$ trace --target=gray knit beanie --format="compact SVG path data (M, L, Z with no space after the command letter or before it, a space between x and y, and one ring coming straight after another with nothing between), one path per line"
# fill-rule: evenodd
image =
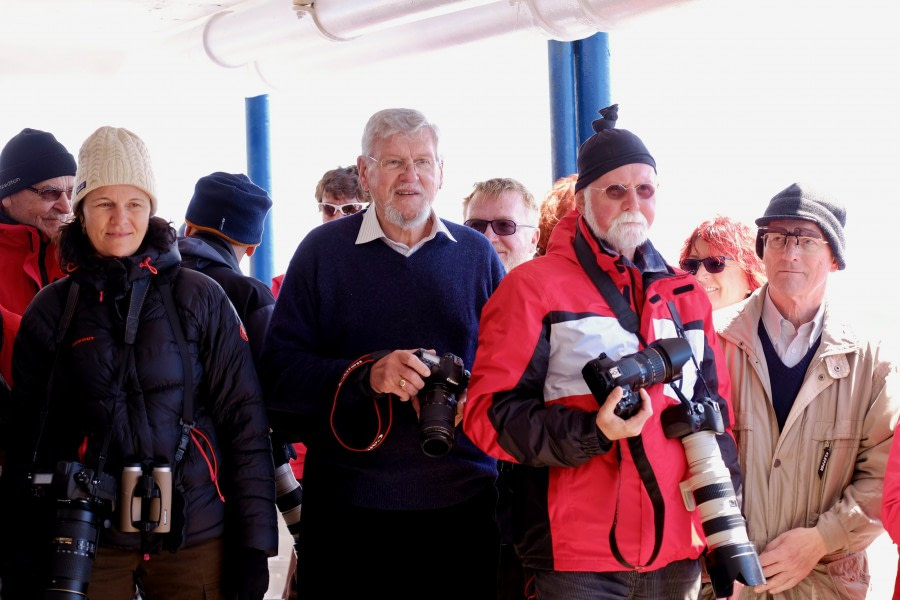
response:
M839 269L844 269L846 265L844 257L845 241L843 229L846 222L846 209L841 203L832 197L807 185L793 183L772 198L763 216L755 221L757 225L763 227L776 220L799 219L813 222L819 226L830 248ZM763 230L757 232L756 249L758 256L763 257Z
M95 189L110 185L131 185L140 189L149 195L151 202L151 216L155 215L157 209L156 186L148 149L144 143L137 135L126 129L104 126L96 130L83 144L79 152L73 203L73 211L85 196Z

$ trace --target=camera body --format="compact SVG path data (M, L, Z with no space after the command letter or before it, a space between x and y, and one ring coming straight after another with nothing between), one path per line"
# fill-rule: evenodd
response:
M617 361L612 360L604 353L586 363L582 370L583 378L599 404L602 405L611 391L618 386L623 390L623 397L616 405L614 413L623 420L631 419L639 410L641 402L638 390L656 383L664 383L679 379L681 375L681 368L691 356L690 344L682 338L666 338L652 342L646 349L623 357Z
M126 465L123 469L121 481L120 518L119 528L123 533L140 532L168 533L171 529L172 477L171 465L165 464L157 464L151 465L136 463Z
M117 483L115 478L103 471L99 475L79 462L60 461L54 473L35 473L29 476L33 494L40 497L52 494L56 499L56 513L51 540L52 553L49 570L49 579L44 588L44 598L73 600L86 597L94 558L98 549L100 528L108 525L107 520L115 505Z
M465 369L462 359L451 353L445 353L440 356L419 348L413 354L430 369L431 373L425 380L425 384L419 395L420 405L419 426L421 447L424 453L431 457L439 457L447 454L452 447L454 438L457 401L456 395L465 390L469 382L470 372Z

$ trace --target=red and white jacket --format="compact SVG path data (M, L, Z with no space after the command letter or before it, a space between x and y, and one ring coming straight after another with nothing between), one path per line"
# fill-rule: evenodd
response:
M464 419L465 432L477 446L494 457L515 463L513 521L518 550L526 568L597 572L629 570L613 556L609 536L615 519L617 545L625 562L650 571L682 559L696 559L706 545L699 513L686 510L678 483L687 478L687 465L682 441L665 437L659 420L662 410L679 402L667 383L648 387L654 412L641 434L647 457L660 487L665 506L661 548L655 560L648 565L655 542L654 510L625 439L610 446L594 424L599 405L582 377L583 365L605 352L614 361L644 348L637 336L625 330L577 260L573 246L576 226L580 227L600 267L608 273L640 319L640 331L645 342L678 336L667 303L673 300L712 399L720 403L727 433L716 438L734 482L739 482L736 449L731 433L730 380L721 357L706 293L689 274L670 269L642 274L636 267L604 252L574 211L557 224L546 255L514 268L503 280L482 311L478 349L472 370ZM702 388L691 360L682 367L681 391L689 398ZM649 242L641 248L651 263L665 264Z

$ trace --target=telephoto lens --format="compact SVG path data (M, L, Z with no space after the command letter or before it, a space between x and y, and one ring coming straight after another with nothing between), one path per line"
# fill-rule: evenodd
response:
M275 467L276 505L281 513L289 531L293 537L295 546L299 540L302 499L302 486L294 475L289 462L285 461Z
M702 525L709 549L706 556L707 569L717 598L731 597L733 591L733 583L736 579L749 586L765 584L765 580L757 553L747 534L746 523L741 513L728 469L723 462L714 431L701 431L682 438L688 465L688 478L680 484L684 502L688 510L698 510L701 516Z
M43 600L84 600L87 596L93 562L99 545L99 531L102 521L91 502L86 499L58 500L55 527L51 542L52 555L50 564L49 579L42 596Z

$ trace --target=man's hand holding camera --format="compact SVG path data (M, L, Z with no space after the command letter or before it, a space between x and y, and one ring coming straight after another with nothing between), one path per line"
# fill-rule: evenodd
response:
M413 405L418 415L419 407L417 395L425 385L424 379L431 374L431 370L415 355L416 349L410 350L396 350L378 360L372 367L370 373L370 385L377 394L392 394L402 401L413 400Z
M596 425L607 439L611 441L624 438L638 436L641 432L644 425L653 414L650 396L644 388L637 390L641 399L640 409L629 418L625 419L618 416L615 412L616 407L623 397L623 389L617 385L610 393L601 407L596 417Z

